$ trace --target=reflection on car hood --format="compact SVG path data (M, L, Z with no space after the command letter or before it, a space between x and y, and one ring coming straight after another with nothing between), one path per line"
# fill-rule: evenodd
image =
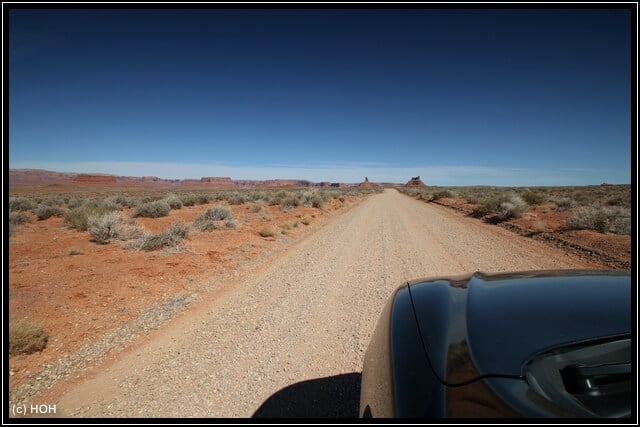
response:
M461 384L486 375L523 376L522 367L532 356L550 348L591 339L630 334L631 311L630 304L631 280L629 271L540 271L491 275L479 273L469 276L417 280L409 283L412 301L428 359L440 380L449 384Z

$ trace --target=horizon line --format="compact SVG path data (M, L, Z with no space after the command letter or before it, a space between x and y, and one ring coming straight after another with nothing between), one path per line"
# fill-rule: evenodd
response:
M91 162L65 162L17 161L9 162L9 170L32 169L60 173L106 175L126 177L153 177L165 180L199 180L204 177L230 178L237 181L248 180L262 181L273 180L302 180L317 183L328 182L361 184L367 177L370 182L402 184L408 182L412 177L420 176L425 185L438 186L504 186L509 187L599 185L606 183L621 185L631 184L631 180L620 176L620 171L590 168L535 168L497 167L470 165L452 166L444 165L411 167L392 167L379 165L363 164L314 165L309 167L293 166L263 166L257 167L188 163L111 161Z

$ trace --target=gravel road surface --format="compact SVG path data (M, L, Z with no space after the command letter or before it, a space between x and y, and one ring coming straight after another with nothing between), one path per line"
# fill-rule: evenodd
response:
M58 416L83 417L334 417L357 416L363 355L382 308L393 290L407 280L436 275L457 274L479 270L490 272L558 268L590 268L590 264L560 250L467 217L442 207L417 201L392 190L385 190L354 207L250 276L245 277L208 300L202 300L147 339L135 343L117 359L75 383L55 402Z

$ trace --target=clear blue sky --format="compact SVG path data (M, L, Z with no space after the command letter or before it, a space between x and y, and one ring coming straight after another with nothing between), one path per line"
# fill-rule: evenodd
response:
M372 181L405 182L415 174L431 185L572 185L631 182L631 122L630 51L630 11L625 10L215 10L10 10L9 167L78 172L97 172L136 176L153 175L165 178L198 178L202 176L230 176L234 179L300 178L315 181L361 182L366 175Z

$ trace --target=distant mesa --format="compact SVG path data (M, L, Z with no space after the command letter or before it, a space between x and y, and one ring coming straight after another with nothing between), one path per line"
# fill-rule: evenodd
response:
M19 186L50 186L55 184L65 186L91 185L96 186L131 188L184 188L207 189L276 188L348 188L360 186L366 187L396 186L400 184L371 183L367 176L362 184L343 183L332 181L313 182L305 179L279 179L257 180L234 180L229 177L203 177L195 179L166 179L155 176L124 176L100 173L77 173L59 172L35 169L9 169L9 183L12 188Z
M233 188L237 187L230 177L202 177L199 179L186 179L178 181L180 185L185 186L195 187L210 188Z
M424 187L426 186L420 178L420 176L416 176L418 177L413 177L404 185L407 187Z
M105 175L83 174L78 174L72 181L73 183L82 184L117 184L117 181L114 175Z
M202 177L201 180L202 182L211 183L216 183L220 184L233 185L233 180L229 177Z

